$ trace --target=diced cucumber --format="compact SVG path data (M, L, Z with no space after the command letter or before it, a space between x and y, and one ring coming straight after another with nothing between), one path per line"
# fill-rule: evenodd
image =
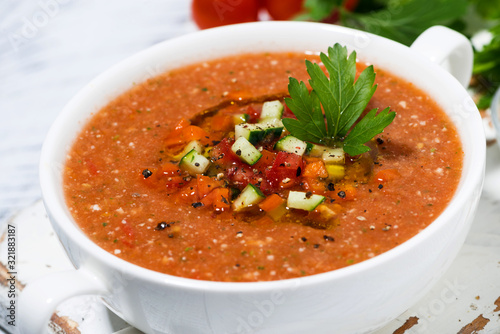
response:
M261 114L260 118L263 119L269 118L280 119L282 118L283 112L284 109L282 103L278 100L274 100L276 101L268 101L263 103Z
M328 149L324 151L322 155L322 159L326 165L330 164L334 164L341 165L345 163L345 154L343 148L326 148Z
M283 129L283 125L279 126L275 126L274 124L267 123L259 124L255 124L243 123L235 126L235 139L242 137L248 140L251 144L256 144L266 138L272 139L281 136Z
M325 197L320 195L309 193L311 192L290 191L288 197L287 202L287 206L290 208L300 209L309 211L313 211L316 207L324 201Z
M233 120L235 125L248 122L248 121L250 118L250 116L248 114L244 113L242 114L237 114L233 116Z
M264 118L259 120L259 124L267 128L283 128L284 126L281 119L271 118Z
M265 195L260 191L260 189L250 183L243 189L243 190L233 203L233 207L234 211L239 211L251 206L255 205L259 203L265 199Z
M253 146L245 137L239 137L234 143L231 148L231 149L241 160L250 165L254 165L262 156L258 149Z
M293 153L302 156L305 152L307 148L307 143L293 136L289 135L288 135L277 142L274 147L275 150L286 151L284 152Z
M250 143L255 144L264 138L266 133L265 129L261 125L257 124L242 123L235 126L235 138L236 140L242 137L248 140Z
M203 145L197 140L193 140L186 145L182 151L182 152L175 156L174 158L181 158L183 157L192 150L194 149L196 152L202 154L204 149Z
M193 149L182 157L178 166L187 171L190 175L194 176L198 174L203 174L208 168L211 162L205 157L199 153L194 149Z
M313 148L315 144L314 144L307 142L306 143L306 148L305 153L306 155L310 155L310 153Z
M322 156L325 151L329 149L327 146L324 146L316 144L309 144L311 145L308 151L308 155L312 156L313 157L322 157Z

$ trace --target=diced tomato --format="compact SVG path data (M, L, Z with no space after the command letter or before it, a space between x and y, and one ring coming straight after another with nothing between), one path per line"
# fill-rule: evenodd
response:
M210 155L213 161L218 165L227 166L231 165L235 163L239 163L240 161L239 157L232 152L231 147L233 143L233 139L224 138L223 140L212 148Z
M227 170L227 174L228 178L240 188L245 187L249 183L255 180L255 174L251 166L245 165L239 165L231 167Z
M276 157L272 166L270 170L266 170L266 175L267 183L269 184L269 188L274 189L286 188L294 184L299 180L302 173L303 166L303 162L302 157L296 154L292 153L283 152L279 152ZM264 188L268 189L268 187Z
M197 175L197 185L198 199L202 199L215 189L222 186L224 182L208 176L200 175L201 174Z
M259 120L261 112L261 110L257 110L253 107L252 106L248 106L246 113L249 115L249 123L255 123Z
M256 169L261 172L265 172L266 168L271 167L276 156L276 153L269 151L265 149L261 151L262 156L257 163L252 166L253 169Z

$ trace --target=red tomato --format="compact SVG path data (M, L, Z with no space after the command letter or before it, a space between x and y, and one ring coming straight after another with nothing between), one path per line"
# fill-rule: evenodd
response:
M345 0L343 4L344 8L348 11L354 11L358 5L359 1L360 0Z
M280 0L264 0L264 5L273 20L288 20L292 18L300 12L301 12L303 8L303 4L304 0L286 0L288 1Z
M286 188L296 183L301 175L303 167L303 162L302 157L296 154L292 153L283 152L279 152L276 157L272 166L269 170L266 171L266 176L267 182L271 188L278 189L281 187Z
M248 106L246 113L247 114L249 115L249 119L248 122L251 123L255 123L259 120L261 112L261 110L257 110L251 106Z
M257 0L193 0L191 8L192 12L192 17L199 28L203 29L232 24L247 22L257 21L258 17L259 4Z
M234 164L238 163L241 161L238 156L237 156L232 152L231 148L234 142L232 139L225 138L212 148L210 155L212 161L218 165L225 166L225 167Z

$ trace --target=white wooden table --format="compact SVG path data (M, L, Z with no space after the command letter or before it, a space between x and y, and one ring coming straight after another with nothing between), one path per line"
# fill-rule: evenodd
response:
M92 78L120 60L160 41L197 30L189 19L189 0L109 0L105 1L49 0L36 1L20 0L3 0L0 4L0 232L4 232L8 223L15 224L18 235L18 270L20 283L48 272L67 269L71 267L48 222L41 202L37 171L40 148L48 128L67 101ZM478 214L471 232L459 256L442 280L418 303L376 334L451 333L500 333L500 149L491 146L488 150L487 176ZM105 308L95 297L73 298L60 305L51 325L52 331L63 334L76 333L108 334L115 332L132 334L138 332ZM0 329L15 333L15 329L7 324L8 283L6 271L1 266L6 264L7 254L5 239L0 239ZM22 291L22 285L18 283L17 290Z

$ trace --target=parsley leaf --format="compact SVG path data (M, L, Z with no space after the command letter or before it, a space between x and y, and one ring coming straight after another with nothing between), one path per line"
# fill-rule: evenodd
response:
M489 44L485 45L483 49L475 52L473 72L476 76L477 80L484 86L483 91L483 95L478 102L477 105L479 109L485 109L490 106L493 95L498 87L500 82L500 63L498 55L500 54L500 24L499 24L489 30L492 34L492 39Z
M373 66L367 67L356 80L356 53L352 52L348 57L346 48L337 43L328 49L328 55L321 53L320 58L329 74L329 78L318 64L306 61L307 71L310 77L309 83L312 89L310 93L304 82L299 82L294 78L290 78L288 87L290 98L285 98L285 103L298 119L284 118L283 123L287 130L298 139L328 146L343 147L346 153L352 156L360 154L370 150L364 144L375 136L391 123L395 116L388 108L377 114L377 109L373 109L367 114L353 127L360 117L376 89Z
M303 4L304 9L306 9L306 13L296 19L302 20L306 20L321 21L327 18L331 15L335 8L341 7L343 0L305 0Z
M341 9L341 16L342 25L359 29L386 37L407 45L409 45L426 29L434 25L445 25L449 26L463 17L467 10L468 0L409 0L407 1L393 1L394 4L389 3L386 8L375 11L365 13L351 12Z

